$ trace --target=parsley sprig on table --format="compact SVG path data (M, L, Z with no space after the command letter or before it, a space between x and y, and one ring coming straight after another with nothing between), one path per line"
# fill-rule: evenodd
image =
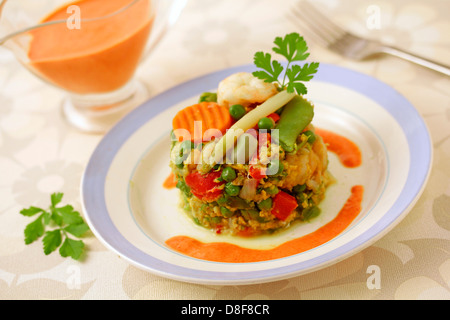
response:
M75 211L71 205L57 206L61 201L63 197L63 193L53 193L51 196L51 204L47 210L32 206L26 209L21 210L20 214L29 217L39 215L34 221L27 225L24 231L25 239L25 244L29 245L44 235L42 240L44 253L47 255L55 251L59 246L59 252L62 257L70 257L76 260L80 258L85 246L83 240L75 240L69 237L70 234L78 238L84 234L90 229L84 221L79 212ZM52 229L46 231L46 228Z
M286 90L290 93L297 92L297 94L307 94L307 89L303 82L311 80L317 71L319 64L316 62L306 63L301 66L297 64L291 64L294 62L306 60L309 56L307 44L303 37L296 33L289 33L284 38L278 37L274 40L275 47L271 48L274 52L281 55L287 59L287 63L286 70L281 83L279 79L284 69L280 62L272 59L271 53L257 52L254 56L254 64L259 68L264 69L251 73L256 77L269 83L276 82L280 85L281 90Z

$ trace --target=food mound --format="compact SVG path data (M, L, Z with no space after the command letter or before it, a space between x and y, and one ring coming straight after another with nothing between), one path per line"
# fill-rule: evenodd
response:
M306 221L320 214L319 204L324 198L326 189L333 179L328 171L327 148L320 136L316 134L312 121L315 107L295 88L264 79L262 74L239 72L220 81L216 92L206 92L200 96L198 103L183 109L174 117L173 124L170 166L177 182L176 187L180 189L182 207L195 223L216 232L247 236L269 233L288 227L295 220ZM305 67L315 72L312 64ZM303 43L300 36L297 41Z

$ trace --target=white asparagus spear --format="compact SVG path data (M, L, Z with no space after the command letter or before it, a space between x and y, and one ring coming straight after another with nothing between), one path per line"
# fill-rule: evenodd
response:
M257 125L258 121L262 118L267 116L273 113L293 99L296 94L294 93L288 93L285 89L270 98L260 105L246 114L227 130L226 134L219 140L214 149L214 163L221 163L227 151L235 145L237 139L247 130L252 128Z

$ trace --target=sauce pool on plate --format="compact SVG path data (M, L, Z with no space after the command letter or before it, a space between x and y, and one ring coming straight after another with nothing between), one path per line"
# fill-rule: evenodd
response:
M163 187L167 189L171 189L175 188L177 184L177 180L175 174L171 172L167 178L165 180L163 184Z
M190 237L184 236L177 236L167 239L166 244L172 249L189 256L196 258L210 261L236 263L243 263L263 261L277 259L293 255L312 249L329 241L341 233L347 228L360 212L364 189L362 186L358 185L351 188L351 194L337 216L331 221L317 230L302 237L288 241L272 249L265 250L244 248L230 243L222 242L204 243Z
M340 162L346 167L353 168L357 167L362 163L362 158L360 150L358 146L352 141L345 137L324 129L316 128L316 133L321 136L323 140L327 146L328 151L335 153L339 158Z

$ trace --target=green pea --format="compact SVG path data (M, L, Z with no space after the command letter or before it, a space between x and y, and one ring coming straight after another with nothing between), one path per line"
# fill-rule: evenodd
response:
M249 203L245 200L237 196L233 196L228 198L227 205L230 207L240 209L247 209L251 207Z
M225 191L228 195L233 196L237 196L240 192L240 187L232 184L229 181L225 186Z
M217 202L219 205L223 205L227 204L228 200L228 197L227 196L224 196L220 197L217 201Z
M238 120L243 117L246 113L245 107L239 104L235 104L235 105L230 106L229 111L230 115L234 118L232 119Z
M225 207L221 207L220 210L222 215L226 218L228 218L232 216L233 214L233 212L227 208Z
M279 169L277 173L277 174L281 174L283 172L284 168L284 166L282 162L280 160L279 162Z
M179 189L187 196L190 196L191 194L190 188L184 181L180 179L175 186Z
M204 102L217 102L217 95L218 94L209 92L205 92L201 94L199 98L199 103Z
M267 199L260 201L257 205L260 210L270 210L272 207L272 200L271 198L267 198Z
M305 198L304 193L298 193L296 196L297 202L299 206L302 206L302 204L305 200Z
M246 219L244 220L249 220L250 218L250 216L248 210L242 210L240 211L241 215Z
M202 226L202 225L199 220L198 218L194 217L193 220L197 225Z
M258 122L258 128L261 129L269 130L273 128L274 127L274 123L273 120L267 117L262 117Z
M263 190L265 190L267 194L272 195L276 195L279 191L278 187L274 186L272 186L270 187Z
M316 140L316 136L315 136L314 132L313 132L309 130L302 133L305 134L308 138L308 143L312 144Z
M309 208L304 210L303 213L303 218L308 221L320 215L321 211L317 206L313 206Z
M216 224L221 223L222 219L223 218L219 217L215 216L217 217L212 217L211 220L212 223Z
M298 185L294 186L293 191L295 192L293 193L299 194L303 192L306 188L306 184L301 184L303 185Z
M241 212L242 214L247 220L252 219L256 220L259 222L264 222L265 219L259 215L259 211L255 209L250 209L248 210L242 210Z
M224 180L228 182L230 182L236 179L236 174L235 170L230 167L225 167L222 172L221 177Z

